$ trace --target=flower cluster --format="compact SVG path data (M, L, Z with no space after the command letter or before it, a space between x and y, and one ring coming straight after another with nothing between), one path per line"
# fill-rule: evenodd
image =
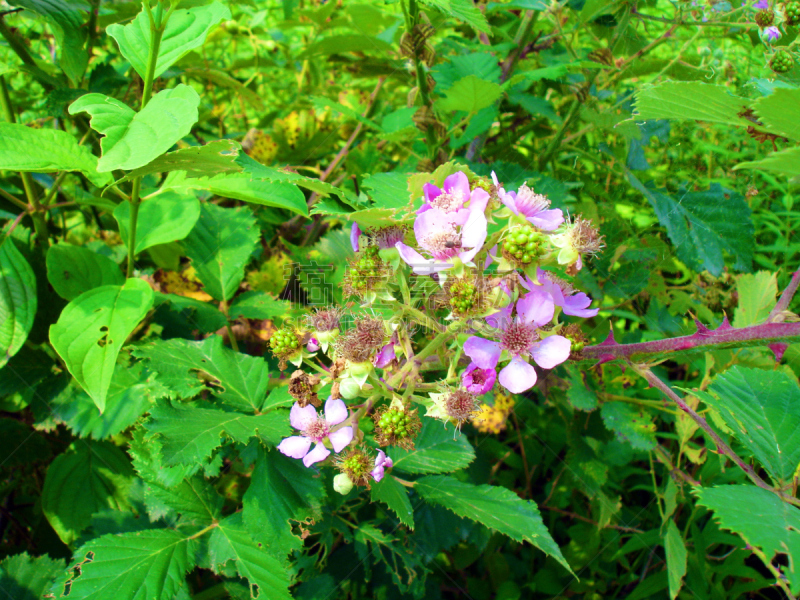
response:
M495 176L481 178L447 164L448 174L421 186L418 204L392 222L377 227L374 215L350 228L350 241L354 252L341 285L345 299L356 298L361 307L325 307L312 312L301 327L282 326L270 346L283 366L288 362L301 367L290 376L289 392L296 401L290 412L290 423L299 434L284 439L278 447L283 454L299 459L309 468L329 460L338 469L333 488L346 495L356 486L367 487L383 479L394 464L383 448L394 446L412 451L425 420L433 418L459 429L470 420L480 431L501 431L514 400L499 393L493 407L479 400L498 384L513 394L532 389L544 370L551 369L579 353L584 339L576 319L593 318L600 309L591 307L592 299L568 282L603 245L596 226L581 217L568 217L545 196L526 184L507 191ZM323 393L328 397L321 415L315 410ZM425 376L429 373L439 373L435 380ZM426 409L422 418L416 404Z

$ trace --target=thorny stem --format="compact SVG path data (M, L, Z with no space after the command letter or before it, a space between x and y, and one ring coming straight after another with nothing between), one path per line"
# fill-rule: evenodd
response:
M635 372L647 380L651 387L656 388L671 400L677 404L679 408L690 416L713 440L719 452L727 456L737 464L758 487L774 493L787 502L796 506L800 506L800 500L784 493L765 482L755 471L753 467L744 462L720 437L711 427L706 420L695 411L677 394L666 384L662 381L646 366L628 361L628 363Z
M787 310L790 303L800 284L800 271L793 272L793 274L790 282L782 294L776 305L769 314L766 320L767 323L776 322L780 322L779 317L783 312Z

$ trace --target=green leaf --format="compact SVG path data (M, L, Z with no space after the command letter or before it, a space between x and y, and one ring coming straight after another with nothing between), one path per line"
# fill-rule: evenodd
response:
M204 389L209 389L223 402L235 408L251 412L259 411L266 397L269 380L268 365L263 358L239 353L225 347L221 336L212 336L199 343L181 339L159 340L138 347L133 351L136 357L149 361L149 367L160 374L159 382L175 391L178 397L191 398Z
M651 415L638 407L622 402L605 402L601 408L601 415L606 427L615 432L620 439L626 441L634 448L640 450L652 450L656 445L656 426Z
M308 216L308 209L304 195L295 184L269 181L260 179L249 173L236 173L222 174L212 177L192 178L188 180L183 172L177 171L171 174L162 186L162 190L173 189L177 191L200 190L206 190L216 195L259 205L281 208L304 216Z
M413 510L406 487L401 484L392 475L387 475L379 482L373 483L371 489L371 500L374 502L379 501L384 503L395 513L402 523L413 530L414 528L414 519Z
M151 418L146 427L151 434L155 434L163 449L164 465L171 466L182 463L190 465L205 459L218 447L223 443L222 435L242 444L247 444L251 437L256 437L275 446L290 433L288 417L285 411L277 411L257 416L225 411L215 408L200 408L196 406L181 404L172 405L161 400L151 412Z
M292 309L292 302L285 300L279 300L264 292L248 291L237 296L231 304L229 308L229 317L232 319L243 317L250 319L270 319L287 314Z
M145 107L137 113L119 101L102 94L93 93L82 96L70 105L69 113L89 112L92 128L105 136L101 141L102 155L97 165L97 171L106 172L118 169L129 170L143 167L168 150L178 141L189 134L198 117L199 95L189 86L180 84L174 88L165 90L154 95Z
M790 177L796 177L800 176L800 147L792 147L777 152L773 152L762 159L754 161L740 163L735 166L733 170L744 169L751 169L777 173Z
M470 75L474 75L481 79L495 83L500 83L502 72L496 57L488 52L475 52L467 54L451 56L447 61L437 64L431 72L436 82L437 91L449 88L457 81Z
M127 497L133 478L133 470L128 459L122 451L112 444L104 442L91 443L80 441L73 444L67 452L58 456L49 466L42 491L42 511L63 542L68 545L75 541L81 532L90 525L92 515L103 509L108 509L124 511L129 509Z
M314 476L313 471L305 467L301 461L287 457L276 451L268 453L260 449L250 481L250 485L243 496L243 520L249 531L253 532L256 540L265 544L272 555L285 555L293 550L300 549L303 544L302 539L292 533L292 521L296 522L319 517L321 504L325 499L325 484L322 478Z
M366 189L376 208L402 208L409 207L411 201L407 183L410 173L394 172L372 174L365 178L362 185Z
M746 127L754 124L738 115L748 108L750 100L730 94L726 87L698 82L667 82L651 88L641 90L636 93L635 107L637 111L633 118L637 120L664 119L687 120L696 120L714 123L737 125Z
M379 565L391 575L392 582L405 597L420 598L424 596L426 574L430 572L425 566L418 552L408 550L400 539L390 534L385 533L370 523L361 523L354 531L355 552L359 560L359 566L364 568L368 581L372 565Z
M227 324L227 320L225 316L217 307L212 304L200 301L195 299L174 294L164 294L156 291L155 296L155 305L159 306L166 303L169 305L170 309L184 314L185 317L203 333L210 333L215 332L222 328Z
M128 452L132 458L134 468L145 482L150 482L167 489L179 486L184 479L193 475L203 468L207 471L212 469L213 459L209 461L197 462L191 465L164 466L162 448L157 438L147 438L147 431L142 425L132 431Z
M81 11L88 11L92 9L88 4L78 1L50 0L11 0L8 4L25 8L41 15L51 24L56 41L56 45L59 50L59 63L65 74L75 83L80 83L88 62L88 54L85 47L86 41L86 28L84 16Z
M800 141L800 89L777 88L770 94L760 98L752 105L758 118L768 131L781 135L795 141Z
M150 247L184 239L194 227L200 215L201 208L200 203L194 195L182 195L168 191L142 202L139 207L136 236L135 253L137 254ZM131 208L129 201L122 201L114 211L114 217L119 225L120 235L126 247L128 243Z
M488 33L491 31L485 17L479 8L470 0L422 0L424 4L432 6L452 17L467 24L478 31Z
M112 597L116 600L173 599L185 585L185 574L195 566L196 542L173 530L165 529L152 529L142 531L119 534L108 534L93 540L82 546L75 554L76 565L69 569L62 582L52 588L57 598L67 598L71 600L107 600Z
M185 479L176 486L170 488L162 485L154 478L148 478L146 473L142 475L146 481L144 493L148 514L152 522L174 513L181 515L183 523L190 521L200 525L207 524L220 518L224 499L217 493L212 484L197 476Z
M394 468L407 473L418 474L451 472L468 466L475 459L475 454L465 435L452 427L434 419L423 419L423 426L418 436L415 440L415 450L407 451L397 447L390 448L387 454L393 459Z
M124 286L101 286L84 293L73 300L64 308L57 323L50 327L50 341L67 366L70 372L91 397L100 410L104 410L106 398L118 355L127 338L153 305L153 291L145 281L138 279L128 279Z
M54 560L47 556L31 557L25 552L7 557L0 564L0 588L4 593L5 597L14 600L39 600L48 590L54 579L63 572L66 565L63 559Z
M426 500L440 505L450 510L459 516L474 520L519 542L527 541L555 559L571 573L572 571L542 520L536 503L522 499L510 490L500 487L485 485L476 486L445 476L429 476L415 481L415 490Z
M125 284L125 278L118 265L109 258L91 251L87 248L64 243L60 243L49 248L46 256L47 278L59 296L69 301L74 299L84 292L106 285L121 285Z
M0 368L6 365L11 357L15 355L23 346L32 328L37 308L37 293L36 278L30 265L9 236L0 243Z
M218 2L214 2L205 6L198 6L187 9L178 9L170 17L160 43L154 74L156 79L168 68L192 50L203 45L208 34L221 21L231 18L230 10L224 5ZM132 22L124 26L117 24L110 25L107 29L108 34L115 39L123 55L127 59L142 78L146 77L151 37L151 29L148 17L144 9Z
M800 464L800 390L794 380L781 371L766 371L735 366L729 370L716 376L707 392L693 391L704 402L719 412L725 423L734 433L739 442L748 448L775 480L780 483L789 482Z
M234 77L219 69L210 68L205 64L201 68L183 67L183 76L192 78L202 83L211 84L217 89L222 88L233 90L237 96L238 96L257 110L262 112L266 110L266 106L261 96L255 91ZM233 140L223 140L226 142L233 142ZM257 87L251 83L252 87Z
M325 55L338 54L346 52L372 52L385 53L392 49L391 44L379 38L360 34L342 34L338 35L331 35L318 39L307 48L298 58L307 58L319 55Z
M119 183L150 174L177 171L185 172L187 178L218 175L216 174L242 171L241 167L236 163L236 159L241 149L241 145L236 140L216 140L201 146L195 146L181 149L161 155L149 163L128 173Z
M659 221L666 229L670 239L676 247L678 258L691 268L700 271L704 269L719 277L725 265L723 251L730 253L736 260L734 268L741 271L750 271L754 252L754 230L749 207L741 194L723 188L718 184L712 184L707 192L691 192L681 191L676 197L644 185L628 171L628 177L631 185L645 196L653 207Z
M800 512L797 508L783 501L773 493L749 484L693 488L699 504L713 511L721 527L729 530L741 536L747 544L759 548L770 561L777 553L788 554L790 561L789 567L781 569L790 581L792 592L796 595L800 589Z
M569 380L569 386L566 393L568 401L575 409L583 411L591 411L597 408L598 404L598 397L596 392L588 387L583 375L584 371L579 368L571 366L566 366Z
M440 100L436 104L441 110L450 111L462 111L472 114L492 105L502 94L502 87L495 83L481 79L474 75L469 75L454 83L445 93L445 98Z
M241 153L235 162L244 169L244 172L249 174L255 179L267 181L274 183L292 184L312 191L323 197L333 194L339 196L343 196L344 192L331 184L318 179L304 176L284 169L267 166L259 163L246 154Z
M183 245L207 293L221 301L230 301L244 276L244 267L250 258L260 236L260 232L251 211L247 207L233 208L225 208L210 204L203 204L200 216L193 230L183 241Z
M111 182L110 174L98 172L98 159L91 152L89 147L79 145L75 137L64 131L53 129L37 129L14 123L0 122L0 170L47 173L58 171L80 171L96 186L106 185Z
M767 271L760 271L753 274L746 274L738 275L736 279L736 290L738 297L738 302L734 314L733 327L740 328L762 323L767 317L776 304L777 286L777 273L771 273Z
M682 580L686 573L687 567L687 551L682 537L680 532L671 518L668 522L664 543L667 561L668 579L670 599L675 600L682 586Z
M290 579L282 562L265 550L262 544L254 540L243 523L242 513L235 513L222 520L211 534L208 551L214 571L219 572L228 561L233 561L238 574L249 581L251 598L267 596L272 600L291 600L292 596L289 592Z

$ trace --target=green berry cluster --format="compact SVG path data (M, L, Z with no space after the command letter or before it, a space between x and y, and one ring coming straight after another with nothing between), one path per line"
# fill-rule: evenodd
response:
M369 462L364 460L365 458L361 453L353 453L342 461L341 464L342 471L352 474L353 478L360 479L368 474L370 470Z
M772 70L777 73L785 73L791 70L793 66L793 61L791 55L784 51L779 51L771 58L769 65Z
M409 436L409 428L410 422L408 416L402 411L394 409L390 409L383 414L378 421L378 426L386 436L393 436L399 439L403 439Z
M525 227L518 227L509 231L503 242L502 250L508 256L515 258L519 263L528 264L540 255L539 234L531 228Z
M772 10L762 9L757 12L755 16L755 22L760 28L764 28L769 26L773 24L774 20L774 14Z
M463 313L465 313L472 309L476 303L478 291L472 281L460 280L454 283L449 289L451 296L449 303L454 310Z
M294 353L300 347L300 341L294 331L283 329L275 332L270 339L270 346L274 354L279 355L286 355Z
M785 4L784 10L786 19L788 25L792 26L797 25L800 21L800 2L796 1L792 1Z
M383 269L383 262L378 255L379 248L373 244L365 248L357 259L351 263L351 269L349 275L350 285L357 290L364 290L371 289L374 285L376 278L380 276Z

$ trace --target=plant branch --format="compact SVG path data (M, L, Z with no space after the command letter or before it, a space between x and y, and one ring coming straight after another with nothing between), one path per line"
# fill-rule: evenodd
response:
M769 314L766 320L767 323L778 322L782 320L781 316L783 312L788 310L788 307L800 284L800 270L793 273L790 283L782 293L776 305Z

